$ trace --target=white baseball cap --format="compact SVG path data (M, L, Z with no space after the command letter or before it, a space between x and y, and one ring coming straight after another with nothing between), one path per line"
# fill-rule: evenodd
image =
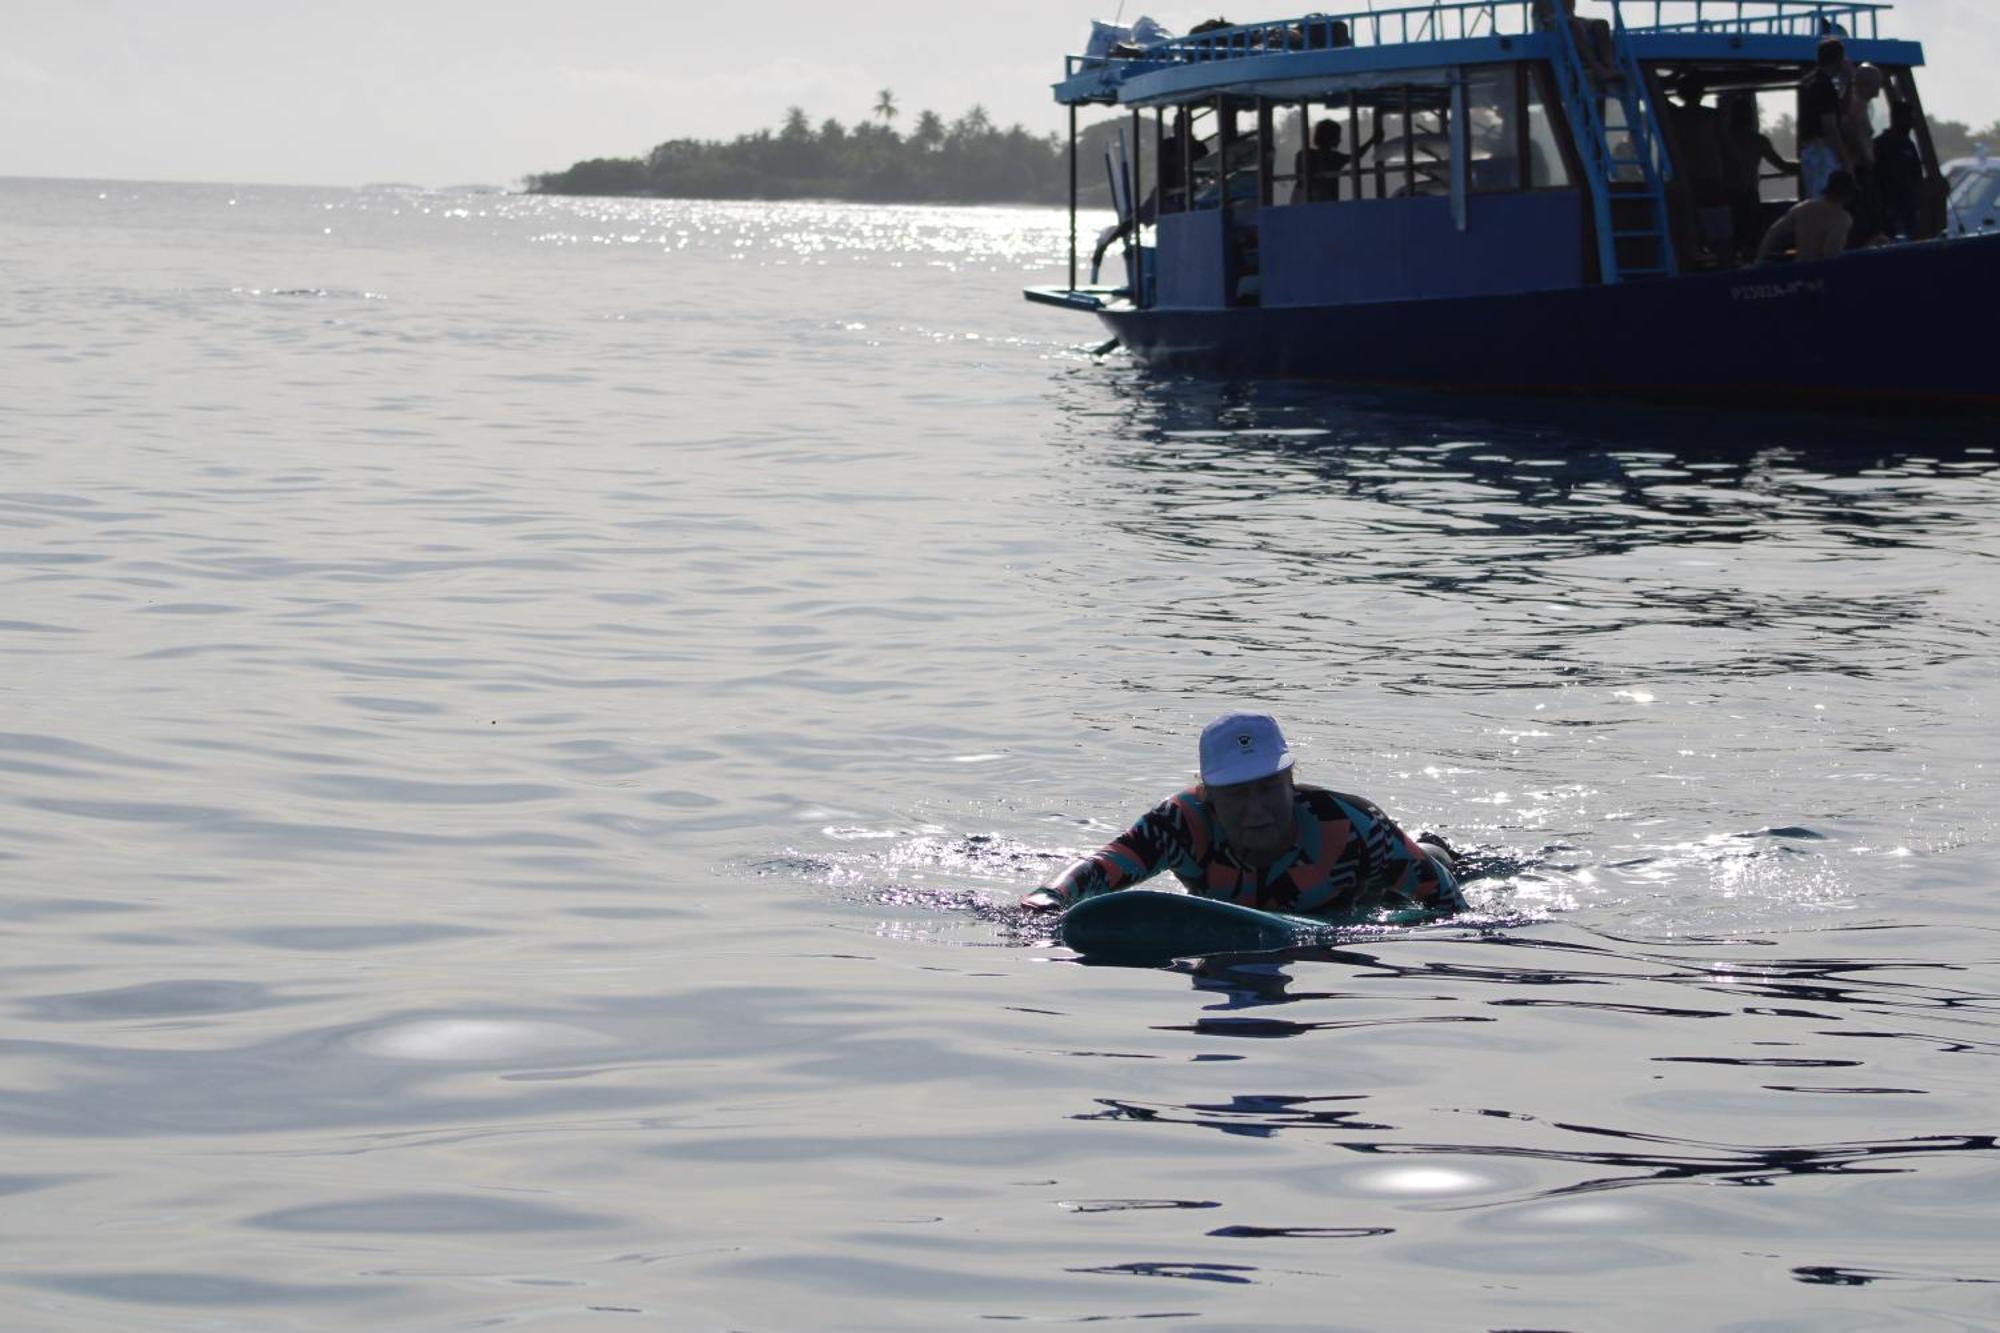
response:
M1203 729L1200 740L1200 779L1209 786L1226 786L1258 780L1292 768L1294 761L1276 721L1270 715L1235 711L1214 719Z

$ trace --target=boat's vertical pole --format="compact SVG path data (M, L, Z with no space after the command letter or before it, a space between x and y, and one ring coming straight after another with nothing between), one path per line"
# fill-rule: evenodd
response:
M1416 193L1416 176L1413 92L1411 85L1405 83L1402 87L1401 107L1403 140L1405 146L1403 168L1405 197L1414 197Z
M1293 200L1309 203L1317 202L1313 187L1314 166L1311 153L1312 118L1310 101L1301 101L1296 108L1299 128L1299 145L1295 155L1295 163L1299 164L1294 170ZM1336 197L1338 193L1338 181L1334 186Z
M1260 209L1272 206L1273 192L1272 172L1274 164L1275 145L1273 136L1274 122L1271 101L1260 96L1257 100L1258 170L1258 196Z
M1450 84L1449 137L1452 170L1450 186L1453 218L1457 231L1464 232L1469 229L1469 170L1470 136L1466 118L1468 101L1465 68L1459 67L1453 71Z
M1362 197L1360 160L1361 156L1361 144L1359 98L1357 91L1350 90L1348 97L1348 122L1347 149L1349 157L1348 165L1351 191L1350 198L1357 201Z
M1131 227L1128 249L1128 284L1132 291L1132 302L1135 307L1144 307L1144 254L1142 228L1142 147L1143 113L1136 107L1132 113L1131 124L1132 150L1128 165Z
M1222 93L1213 98L1217 123L1215 182L1218 206L1222 215L1219 233L1222 248L1221 262L1224 279L1224 302L1233 306L1237 277L1230 211L1230 168L1235 140L1235 113L1230 107L1228 94Z
M1374 139L1378 144L1387 133L1387 117L1386 94L1377 93L1377 99L1370 108L1370 124ZM1378 149L1373 155L1374 198L1389 197L1387 178L1387 160Z
M1072 292L1077 289L1078 266L1078 184L1077 111L1076 106L1073 102L1069 108L1068 175L1069 197L1069 287Z
M1531 128L1528 117L1528 92L1531 80L1537 76L1528 68L1516 64L1513 68L1512 122L1516 128L1515 157L1520 165L1517 170L1517 188L1536 189L1532 171L1533 151Z
M1156 169L1156 199L1155 214L1156 242L1161 218L1169 209L1166 183L1170 168L1167 158L1168 122L1168 112L1164 106L1155 110L1153 141Z
M1924 187L1921 198L1923 212L1919 222L1919 236L1924 239L1936 237L1944 231L1949 221L1949 191L1944 182L1932 132L1917 84L1914 69L1904 69L1900 80L1903 93L1914 112L1917 142L1925 171Z
M1181 198L1180 211L1193 212L1194 195L1192 173L1194 160L1195 118L1193 106L1189 105L1180 109L1186 115L1185 128L1180 134L1180 162Z

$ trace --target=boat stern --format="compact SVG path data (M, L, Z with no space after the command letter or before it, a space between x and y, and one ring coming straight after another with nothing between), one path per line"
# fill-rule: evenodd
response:
M1125 287L1089 286L1072 287L1056 285L1024 288L1023 297L1030 302L1093 313L1105 311L1114 305L1124 303L1129 294Z

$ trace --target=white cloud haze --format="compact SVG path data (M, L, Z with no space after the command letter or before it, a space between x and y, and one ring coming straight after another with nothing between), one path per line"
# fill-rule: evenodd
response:
M881 0L863 10L791 0L736 7L671 0L584 0L565 6L507 0L349 0L334 6L266 0L1 0L0 174L346 185L379 181L504 184L587 157L637 155L667 137L724 138L777 124L790 104L850 124L867 117L880 87L895 90L906 128L925 107L950 119L979 102L997 122L1055 131L1064 117L1048 96L1064 54L1081 48L1094 10L1069 0L1028 0L993 8ZM2000 117L1989 66L2000 53L2000 4L1989 0L1902 0L1885 30L1923 40L1931 64L1922 82L1931 113L1985 125ZM1178 31L1216 11L1162 3L1150 11ZM1297 4L1221 11L1241 21L1344 6ZM1119 6L1100 0L1095 16L1108 17ZM1126 0L1126 19L1143 7Z

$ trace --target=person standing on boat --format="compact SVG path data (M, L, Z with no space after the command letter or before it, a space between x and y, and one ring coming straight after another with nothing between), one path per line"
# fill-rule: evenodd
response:
M1908 102L1897 101L1890 103L1890 126L1873 140L1876 180L1886 230L1897 239L1912 239L1919 233L1925 171L1921 152L1913 137L1916 120L1915 107Z
M1753 257L1764 230L1762 192L1763 166L1768 165L1781 174L1797 175L1800 165L1783 157L1760 127L1756 94L1746 91L1728 93L1721 102L1726 164L1730 173L1728 184L1732 215L1732 231L1738 259L1747 260Z
M1294 760L1276 721L1264 713L1231 712L1215 719L1200 734L1198 783L1159 804L1113 842L1021 899L1023 908L1056 911L1084 898L1128 888L1164 871L1171 871L1191 893L1267 910L1348 918L1386 908L1420 907L1446 914L1466 909L1450 853L1439 841L1414 839L1368 799L1293 782Z
M1849 159L1866 167L1872 167L1874 161L1872 104L1885 88L1885 76L1880 68L1872 64L1861 64L1852 70L1849 96L1843 120Z
M1537 27L1542 30L1554 30L1559 22L1567 27L1595 91L1601 95L1616 91L1623 85L1623 76L1618 67L1615 39L1609 21L1602 19L1584 19L1575 13L1575 0L1536 0L1534 11Z
M1733 226L1728 183L1730 168L1721 112L1704 104L1708 86L1700 73L1690 69L1677 80L1676 90L1682 102L1671 110L1680 152L1682 170L1688 179L1694 199L1702 245L1714 261L1725 261L1733 254Z
M1881 235L1881 192L1876 170L1872 109L1874 100L1882 94L1885 84L1883 70L1872 64L1861 64L1852 70L1850 92L1843 123L1848 154L1856 180L1857 196L1852 210L1855 217L1854 234L1850 244L1858 245L1872 241Z
M1829 178L1837 171L1852 173L1854 161L1848 146L1847 107L1849 88L1845 45L1837 38L1827 37L1818 44L1816 66L1801 84L1799 129L1798 134L1801 172L1800 200L1809 204L1823 198Z

